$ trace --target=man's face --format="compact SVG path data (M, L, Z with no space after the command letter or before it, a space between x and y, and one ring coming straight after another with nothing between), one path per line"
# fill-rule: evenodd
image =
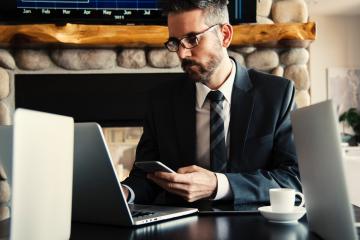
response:
M189 77L196 81L206 84L224 57L222 44L217 32L220 26L216 26L203 34L199 36L199 43L195 48L187 49L180 45L177 53L182 65L183 70L187 73ZM174 37L178 39L201 32L209 28L211 26L206 25L202 10L193 10L182 13L172 14L168 15L168 21L169 37Z

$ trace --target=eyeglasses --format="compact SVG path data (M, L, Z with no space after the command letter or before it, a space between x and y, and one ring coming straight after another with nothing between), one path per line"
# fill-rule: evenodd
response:
M202 32L194 33L179 39L174 37L169 38L167 42L164 43L165 47L171 52L177 52L179 49L180 44L183 47L187 49L191 49L195 47L199 44L200 38L200 36L204 34L212 29L219 24L214 24L216 25L211 26L203 31Z

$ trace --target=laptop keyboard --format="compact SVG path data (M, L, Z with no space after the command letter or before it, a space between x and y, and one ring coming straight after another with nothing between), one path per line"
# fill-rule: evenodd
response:
M154 212L142 211L138 211L135 210L131 211L132 218L133 217L139 217L150 216L154 214Z

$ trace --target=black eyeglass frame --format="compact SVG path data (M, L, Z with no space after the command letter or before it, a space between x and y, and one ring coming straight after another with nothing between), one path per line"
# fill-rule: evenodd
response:
M196 47L197 46L198 46L200 40L199 39L200 36L206 33L216 26L221 25L221 24L217 23L219 24L215 24L200 32L196 33L192 33L183 37L179 39L174 37L170 37L164 44L165 47L171 52L176 52L179 50L180 46L180 45L185 48L187 49L191 49ZM183 40L185 39L189 39L191 38L195 38L195 43L194 45L190 47L186 47L184 43L183 45ZM168 47L168 45L170 42L175 43L176 49L172 50ZM188 42L190 42L189 40Z

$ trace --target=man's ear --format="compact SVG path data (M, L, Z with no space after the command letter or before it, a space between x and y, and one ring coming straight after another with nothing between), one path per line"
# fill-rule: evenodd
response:
M226 48L228 48L230 45L233 35L233 27L229 24L226 23L226 24L221 25L221 31L223 39L222 40L222 46Z

